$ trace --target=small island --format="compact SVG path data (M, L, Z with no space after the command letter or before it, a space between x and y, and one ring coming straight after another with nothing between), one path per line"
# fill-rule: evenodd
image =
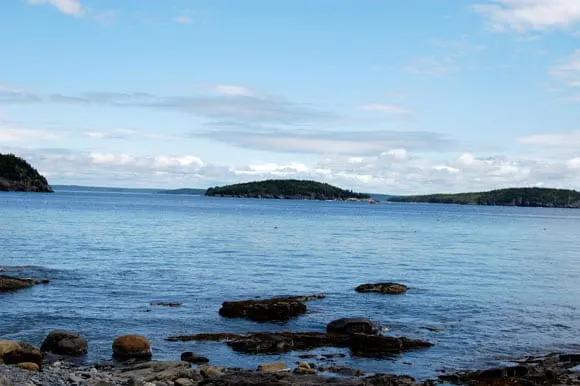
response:
M12 154L0 154L0 191L36 192L53 192L45 177L43 176L25 160Z
M580 208L580 192L573 190L562 189L542 188L533 187L535 188L511 188L495 190L484 192L449 194L440 194L390 197L389 201L394 202L427 203L452 204L471 205L487 205L508 206L531 207L568 208Z
M268 180L230 185L210 188L205 192L205 196L230 197L253 198L278 199L324 200L370 200L370 195L362 193L356 193L352 191L339 188L326 183L322 183L308 180L283 179L281 180Z

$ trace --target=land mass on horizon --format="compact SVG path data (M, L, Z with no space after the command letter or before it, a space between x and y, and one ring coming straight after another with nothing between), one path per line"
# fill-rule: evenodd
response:
M481 192L450 194L437 194L405 196L398 196L390 197L388 201L395 202L422 203L457 204L466 205L484 205L507 206L534 207L569 208L580 208L580 192L574 190L532 187L534 188L510 188Z
M45 177L43 176L25 160L13 154L0 154L0 191L38 192L53 192Z
M229 197L254 198L281 199L322 200L366 200L370 199L370 195L363 193L357 193L350 190L345 190L329 184L308 180L285 179L273 180L268 180L236 184L209 188L205 193L206 196Z

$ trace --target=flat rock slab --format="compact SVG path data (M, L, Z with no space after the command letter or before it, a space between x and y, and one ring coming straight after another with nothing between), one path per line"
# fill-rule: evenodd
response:
M290 296L259 300L255 299L249 300L224 302L218 313L223 317L230 318L244 318L258 322L284 322L301 315L307 312L307 307L304 303L311 300L318 299L323 299L325 295L313 295L309 296Z
M373 293L390 294L394 295L399 294L403 294L407 292L409 288L405 285L397 283L391 282L381 282L383 283L366 284L362 284L355 288L355 292L366 293L371 292Z
M222 341L227 336L226 342L234 351L252 354L264 354L285 353L293 351L304 351L322 347L337 347L350 348L354 355L364 357L377 357L401 353L406 351L431 347L432 343L403 337L392 337L380 335L360 334L338 334L315 332L280 332L278 333L252 333L247 335L225 334L213 334L215 341ZM208 341L211 334L198 334L200 335L178 336L167 338L171 341Z

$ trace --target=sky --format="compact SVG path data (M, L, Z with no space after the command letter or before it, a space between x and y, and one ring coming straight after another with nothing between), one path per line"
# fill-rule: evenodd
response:
M23 156L54 184L122 187L197 188L271 178L313 179L364 192L399 194L475 191L517 186L535 186L580 189L580 0L76 0L1 0L0 13L0 152Z

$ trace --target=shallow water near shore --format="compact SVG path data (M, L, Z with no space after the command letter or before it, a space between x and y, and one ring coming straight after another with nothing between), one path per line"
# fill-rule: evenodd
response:
M577 240L580 223L580 210L403 204L234 199L124 192L85 192L61 190L54 194L0 193L0 269L12 275L48 278L52 283L0 296L0 339L20 339L39 345L50 330L61 328L79 331L89 339L89 362L110 359L112 339L124 333L140 333L152 339L154 359L178 359L182 351L193 351L210 358L215 365L254 368L257 364L281 359L291 364L300 353L254 356L235 353L224 343L166 342L167 336L208 332L289 331L322 331L330 320L351 316L368 316L387 328L389 334L423 339L436 343L432 349L411 352L387 359L339 358L335 363L369 371L403 373L421 378L435 376L440 369L484 368L523 355L560 351L580 350L580 245ZM306 295L323 292L328 298L307 303L311 312L284 325L221 318L217 313L222 301L281 295ZM405 296L386 296L354 293L356 285L379 281L399 281L412 287ZM184 306L173 308L150 306L150 302L181 302ZM346 351L323 349L314 352L322 353Z

